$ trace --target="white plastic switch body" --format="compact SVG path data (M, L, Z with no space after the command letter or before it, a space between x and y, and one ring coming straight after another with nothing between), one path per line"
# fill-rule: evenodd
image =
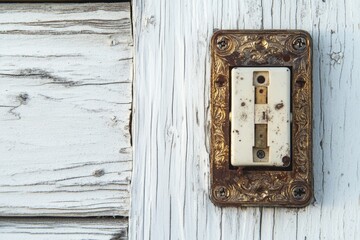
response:
M283 67L237 67L232 69L231 74L231 162L232 166L284 166L283 157L290 157L291 139L291 73L289 68Z

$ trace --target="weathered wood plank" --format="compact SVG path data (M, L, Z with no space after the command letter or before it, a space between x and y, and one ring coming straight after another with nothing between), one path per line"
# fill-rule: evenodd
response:
M129 208L129 188L132 164L132 152L129 127L132 97L132 81L131 77L132 59L132 42L130 20L130 11L128 3L90 4L4 4L0 6L0 175L0 216L102 216L127 215Z
M357 158L360 154L358 128L360 121L358 107L360 103L358 91L360 83L356 78L360 75L359 61L360 45L356 43L360 36L360 16L356 13L360 7L360 2L356 0L342 1L265 1L259 0L231 1L169 1L135 0L133 7L135 43L135 67L134 144L135 148L130 233L132 239L357 239L360 231L360 170ZM210 39L215 29L246 29L304 29L312 34L314 42L314 155L315 201L308 207L300 210L275 208L216 208L209 199L209 104L210 64L209 47Z
M55 240L89 240L87 239L96 240L123 240L127 239L127 219L81 219L77 218L73 219L57 218L0 218L0 238L8 240L17 240L21 239L32 240L46 240L50 239Z

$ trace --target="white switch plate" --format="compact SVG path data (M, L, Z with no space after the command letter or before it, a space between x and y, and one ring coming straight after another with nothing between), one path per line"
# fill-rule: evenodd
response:
M236 67L231 70L231 164L234 166L284 166L283 157L290 157L291 139L291 75L290 69L286 67ZM255 124L267 124L267 139L268 151L265 151L266 157L262 159L258 158L256 149L254 149L255 143ZM260 86L254 79L254 75L257 72L265 72L267 74L265 83L259 84L267 87L267 104L255 104L255 87Z

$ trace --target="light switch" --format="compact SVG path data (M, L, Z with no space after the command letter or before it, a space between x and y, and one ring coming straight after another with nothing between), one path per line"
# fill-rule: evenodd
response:
M211 199L217 206L265 206L302 207L310 204L313 194L312 149L312 38L307 32L299 30L222 30L215 32L211 40L211 80L210 108L211 112L210 163L210 171Z
M234 67L231 72L231 164L234 166L276 166L280 167L284 166L284 158L290 158L291 129L291 103L290 99L291 81L291 76L290 69L286 67Z

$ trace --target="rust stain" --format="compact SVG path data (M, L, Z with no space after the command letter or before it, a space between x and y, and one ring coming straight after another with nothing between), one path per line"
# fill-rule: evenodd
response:
M243 120L246 120L247 118L247 114L246 113L242 113L240 117L242 121Z
M285 155L282 159L283 165L285 167L289 166L290 164L290 157L286 156Z
M284 104L282 103L278 103L277 105L276 103L275 109L278 110L284 107Z

